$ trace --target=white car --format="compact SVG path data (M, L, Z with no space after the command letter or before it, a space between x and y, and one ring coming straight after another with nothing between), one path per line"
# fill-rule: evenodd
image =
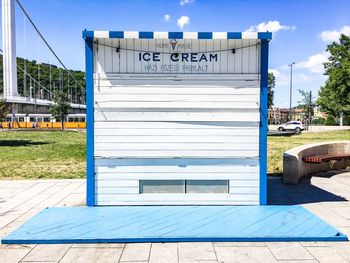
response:
M280 131L293 130L297 133L304 130L305 129L303 123L299 121L291 121L279 126L278 129Z

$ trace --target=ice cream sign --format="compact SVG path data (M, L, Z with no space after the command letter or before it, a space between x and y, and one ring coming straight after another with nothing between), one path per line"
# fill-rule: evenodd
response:
M210 74L244 72L254 72L255 68L249 69L255 65L255 58L258 51L258 45L249 43L250 40L232 39L164 39L160 38L156 39L146 38L139 39L135 38L122 38L124 39L101 40L101 44L98 48L98 56L106 56L106 66L110 65L112 72L129 73L158 74L167 74L171 73L178 74Z
M171 53L173 54L168 54L171 61L174 62L217 62L218 60L218 54L216 53L208 53L210 54L202 53ZM147 52L140 52L138 55L139 61L161 62L161 53L159 52L151 52L153 53Z
M192 49L192 44L188 43L179 42L173 39L168 42L155 43L155 48L161 51L138 52L138 62L141 62L143 65L143 70L147 72L177 72L182 73L207 72L209 68L208 63L213 63L218 62L219 56L217 52L194 52Z

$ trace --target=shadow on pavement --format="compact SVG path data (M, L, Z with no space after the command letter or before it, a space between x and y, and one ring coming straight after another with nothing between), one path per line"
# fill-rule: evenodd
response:
M327 202L348 201L347 199L341 196L334 194L316 186L311 183L311 177L303 177L298 185L287 185L282 183L282 178L271 177L268 181L268 191L267 189L268 197L268 205L293 205L311 203L323 202ZM340 172L333 171L332 175L338 174ZM321 177L327 177L323 173Z

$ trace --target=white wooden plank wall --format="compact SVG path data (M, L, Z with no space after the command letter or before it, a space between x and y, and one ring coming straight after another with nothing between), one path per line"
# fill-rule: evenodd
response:
M220 163L223 159L217 159L217 164L212 164L207 161L198 159L196 163L193 159L163 160L165 164L156 159L146 159L142 162L137 163L131 159L96 159L96 198L99 205L122 205L148 204L146 205L169 204L231 204L250 205L259 203L259 159L236 159L230 163ZM188 180L229 180L230 194L147 194L139 195L139 180L164 180L165 178L169 180L182 180L185 178Z
M100 73L139 73L176 74L180 73L187 74L259 74L260 40L244 40L240 39L212 40L177 40L177 44L174 50L171 49L170 40L154 39L94 39L99 44L94 44L94 53L98 58L95 62L95 72ZM152 53L149 61L139 60L139 53L144 53L146 52ZM192 62L190 55L182 60L182 54L190 54L192 53L196 54L195 59L196 62ZM173 61L170 57L171 53L179 53L179 61ZM159 53L158 59L154 62L152 56L153 52ZM217 55L217 59L210 60L210 54ZM202 54L205 54L208 61L201 59ZM148 67L157 65L157 69ZM197 66L204 66L199 71ZM119 46L119 52L116 51Z
M95 57L94 105L95 113L94 133L96 198L97 205L114 205L197 204L217 204L246 205L259 204L259 106L260 92L259 69L259 48L257 40L183 40L184 47L191 46L191 51L177 45L176 52L204 52L210 50L218 50L218 63L208 63L207 73L212 75L174 71L166 72L145 72L144 68L154 62L138 61L137 55L134 51L158 50L169 40L99 39L105 45L94 45ZM139 194L139 180L229 180L229 194ZM170 61L168 54L161 54L161 62L181 66L185 63ZM111 46L119 46L128 50L117 52ZM201 66L201 62L190 62L186 64ZM162 51L172 52L170 45ZM237 48L233 55L232 48Z

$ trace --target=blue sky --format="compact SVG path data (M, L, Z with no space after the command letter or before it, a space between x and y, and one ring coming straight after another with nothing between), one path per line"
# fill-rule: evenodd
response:
M80 34L83 29L97 30L174 31L235 31L258 30L275 32L270 47L270 58L269 69L275 73L277 79L275 97L275 105L285 107L289 106L289 71L288 64L295 60L293 105L297 103L300 99L297 89L311 90L317 95L318 88L324 83L326 78L323 74L322 63L328 59L325 50L327 43L337 39L341 31L350 35L350 1L343 0L303 1L299 0L281 1L234 0L230 1L210 0L167 0L139 1L85 0L21 0L22 3L36 24L68 67L76 69L84 69L84 44ZM17 41L17 55L44 62L56 63L55 59L39 40L18 7L16 5Z

